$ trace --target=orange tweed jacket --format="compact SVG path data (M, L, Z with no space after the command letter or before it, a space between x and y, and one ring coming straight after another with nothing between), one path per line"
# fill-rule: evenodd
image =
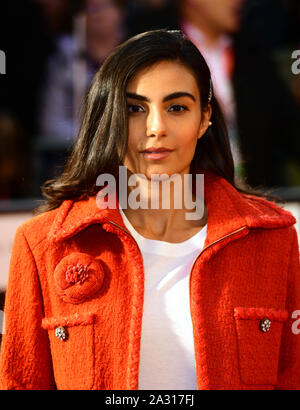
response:
M6 330L1 347L0 382L3 389L138 389L139 352L143 309L143 261L137 245L124 225L119 210L99 210L94 196L84 201L66 201L57 209L34 217L18 229L13 247L5 308ZM264 199L240 194L225 180L212 174L205 174L205 200L208 216L208 226L206 242L193 267L190 280L191 307L196 357L197 381L199 389L300 389L300 330L297 326L297 317L300 313L300 281L298 245L293 215ZM269 331L262 330L265 317L272 321Z

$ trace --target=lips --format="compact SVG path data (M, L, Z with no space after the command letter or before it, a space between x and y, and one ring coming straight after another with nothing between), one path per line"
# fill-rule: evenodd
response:
M150 147L143 151L141 151L141 154L143 154L144 158L148 160L161 160L166 158L170 155L173 150L163 147L156 148L154 147Z
M144 153L157 153L170 152L173 150L169 149L163 147L157 148L151 147L147 149L141 152Z

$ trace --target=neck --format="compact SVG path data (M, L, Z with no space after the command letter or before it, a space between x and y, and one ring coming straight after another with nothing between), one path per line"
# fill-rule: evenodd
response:
M138 187L128 187L127 208L123 210L126 216L137 231L150 238L157 238L160 240L166 240L172 238L177 233L177 237L180 242L180 235L187 230L200 229L206 222L206 217L204 203L193 194L188 183L184 184L180 175L178 178L169 178L163 181L143 179L137 177L139 182ZM138 207L134 206L138 202Z

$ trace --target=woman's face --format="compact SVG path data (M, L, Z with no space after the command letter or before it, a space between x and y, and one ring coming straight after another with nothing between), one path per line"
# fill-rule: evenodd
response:
M188 68L178 63L167 61L162 61L139 72L129 83L127 89L127 99L129 122L129 130L127 151L125 156L124 165L133 173L140 173L151 179L152 174L166 174L170 176L176 173L181 175L189 173L190 165L194 155L197 142L203 135L208 128L211 111L210 105L206 110L201 111L200 94L195 77Z

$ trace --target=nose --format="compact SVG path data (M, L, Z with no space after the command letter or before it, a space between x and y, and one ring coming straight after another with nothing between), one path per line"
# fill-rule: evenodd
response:
M166 126L163 116L163 113L158 109L151 109L147 118L147 136L150 137L158 137L165 136L167 135Z

